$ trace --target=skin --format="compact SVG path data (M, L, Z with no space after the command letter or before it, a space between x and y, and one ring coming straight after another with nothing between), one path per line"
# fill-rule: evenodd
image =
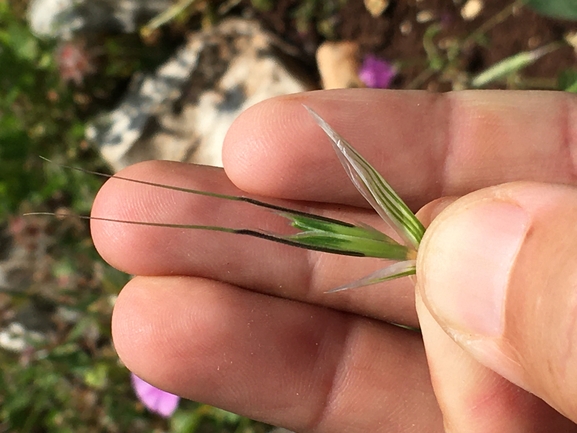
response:
M136 276L119 294L111 326L117 352L127 367L145 380L167 391L300 432L577 432L577 367L573 324L577 314L574 298L577 233L577 175L577 99L569 94L538 92L464 92L444 94L359 89L316 92L275 98L252 107L236 120L226 138L223 154L225 170L158 161L142 163L122 171L122 176L224 193L250 195L319 214L370 225L388 231L346 177L325 136L302 107L303 103L313 108L344 137L389 181L429 228L419 251L417 277L329 295L323 292L384 266L379 260L352 258L303 250L256 239L199 231L138 226L92 221L93 238L100 253L111 265ZM103 187L94 204L93 216L144 221L259 227L282 232L285 223L278 217L248 206L111 180ZM389 325L390 321L422 328L422 334ZM508 252L509 261L499 259L500 250ZM508 239L514 247L500 247Z

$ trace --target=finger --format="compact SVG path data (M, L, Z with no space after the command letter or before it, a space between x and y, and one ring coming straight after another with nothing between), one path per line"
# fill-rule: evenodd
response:
M479 191L456 201L435 219L425 235L419 254L417 273L420 293L428 309L439 324L463 349L479 362L518 386L539 397L573 421L577 421L577 403L573 397L577 392L577 351L577 335L574 331L576 312L575 289L577 282L577 231L574 226L577 215L577 189L568 186L532 183L512 183Z
M255 194L292 199L367 205L346 176L323 133L303 108L302 103L310 106L359 151L391 184L410 205L417 208L438 197L450 195L461 195L483 187L514 180L531 180L574 184L577 132L577 97L563 92L534 92L474 91L439 94L409 91L380 91L372 89L350 89L306 93L275 98L252 107L237 119L226 136L223 157L226 173L239 188Z
M488 368L479 363L448 336L434 319L422 302L421 298L417 294L417 309L427 355L429 370L436 397L442 411L446 433L508 433L563 432L567 433L577 431L577 426L539 398L515 385Z
M187 275L214 279L262 292L332 307L410 326L417 324L414 308L414 288L411 282L405 279L384 284L374 288L328 295L326 291L362 277L387 264L384 260L349 257L305 250L245 236L196 230L121 224L94 220L91 226L94 243L100 253L110 264L130 274L143 275ZM92 215L122 220L181 224L204 224L238 228L247 227L282 233L289 229L287 220L273 212L256 208L250 205L136 184L112 178L101 190L94 202ZM148 162L131 167L120 174L126 177L234 195L243 193L231 184L221 169L166 162ZM289 206L355 223L362 221L386 232L391 232L373 211L322 205L312 207L292 202Z
M561 431L566 432L577 431L575 424L560 414L539 398L515 385L488 368L479 363L448 336L430 314L417 291L416 302L420 325L426 350L430 373L436 397L442 411L446 431L451 433L464 432L471 433L498 432L540 432ZM455 198L444 198L426 205L417 215L425 225L429 225L444 209L456 200Z
M162 389L276 425L282 425L297 431L331 432L338 431L359 432L442 432L439 411L432 393L421 340L418 334L378 322L320 307L281 299L244 290L223 283L191 277L137 277L120 294L115 307L112 325L115 347L125 364L140 377Z
M525 432L570 431L565 428L570 421L560 415L540 399L521 389L478 362L455 343L443 330L428 311L417 291L416 302L420 325L426 350L430 374L436 397L442 411L446 431L452 433L463 432L474 433L493 432L498 431L504 433L521 431ZM419 211L418 217L427 226L448 206L457 198L443 198L430 203Z

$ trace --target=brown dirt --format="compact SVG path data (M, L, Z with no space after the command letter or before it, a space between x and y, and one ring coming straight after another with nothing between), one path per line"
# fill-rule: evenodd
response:
M483 9L475 19L467 21L461 17L460 10L464 1L458 6L451 0L392 0L384 14L377 18L370 15L361 0L348 0L332 21L332 39L357 41L360 45L362 54L372 53L389 60L401 62L402 70L393 87L406 89L420 73L428 66L426 53L423 47L423 35L432 24L441 24L441 29L433 39L440 47L454 39L463 41L485 23L493 18L511 3L498 0L485 0ZM461 71L472 74L478 73L502 59L523 51L533 49L553 41L559 41L568 30L577 31L577 23L546 18L525 7L519 7L503 21L491 27L482 37L470 42L463 48L455 66ZM305 33L296 29L295 8L300 0L279 0L270 12L255 11L256 16L262 20L268 28L301 51L303 62L313 66L315 49L325 38L313 24ZM565 47L547 55L524 71L526 77L552 79L563 69L577 66L576 57L571 47ZM450 90L451 84L434 74L416 87L434 90ZM416 16L421 11L429 11L436 18L426 23L417 23ZM401 27L411 27L409 32L401 32Z

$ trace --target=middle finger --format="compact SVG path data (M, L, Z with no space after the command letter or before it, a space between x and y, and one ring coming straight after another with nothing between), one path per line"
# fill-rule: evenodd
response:
M305 250L245 236L188 229L175 229L92 221L92 230L95 243L103 257L113 265L131 274L144 275L181 275L198 276L222 281L261 292L331 307L380 319L415 326L414 296L412 283L406 278L387 283L384 289L375 288L347 291L336 294L325 294L327 290L359 278L387 265L385 260L351 257ZM113 178L103 187L94 203L93 216L135 221L181 224L205 224L239 228L243 227L258 228L274 232L286 231L289 221L278 215L249 205L131 183ZM149 162L134 166L120 174L126 177L191 188L236 195L242 194L227 178L221 169L166 162ZM330 205L306 205L299 203L283 202L279 204L355 223L361 221L386 232L391 232L373 211L346 206Z

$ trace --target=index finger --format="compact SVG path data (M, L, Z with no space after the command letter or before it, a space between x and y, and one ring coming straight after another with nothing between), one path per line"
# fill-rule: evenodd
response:
M473 91L438 94L416 91L394 91L367 89L342 90L315 92L279 97L254 106L237 119L226 136L223 157L226 173L239 188L252 193L290 199L363 205L364 201L347 178L338 161L326 143L327 139L302 107L304 103L315 110L359 151L414 209L438 197L450 195L462 195L483 187L516 180L528 180L574 184L577 138L577 98L571 94L559 92Z

